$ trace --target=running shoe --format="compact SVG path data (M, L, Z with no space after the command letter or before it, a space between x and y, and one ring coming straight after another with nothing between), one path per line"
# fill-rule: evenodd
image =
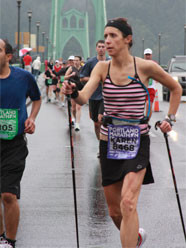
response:
M6 239L6 237L5 233L4 233L0 235L0 243L1 241Z
M75 119L73 117L72 119L72 123L71 124L73 128L75 124Z
M8 243L7 241L1 238L0 241L0 248L13 248L13 246L9 244Z
M75 123L75 128L74 126L75 131L80 131L80 128L79 123Z
M3 243L5 244L0 244L0 248L12 248L14 247L7 243Z
M51 99L48 97L47 96L46 103L51 102Z
M147 235L146 231L142 228L139 228L138 238L138 242L136 248L142 247L142 246L146 240L147 236Z

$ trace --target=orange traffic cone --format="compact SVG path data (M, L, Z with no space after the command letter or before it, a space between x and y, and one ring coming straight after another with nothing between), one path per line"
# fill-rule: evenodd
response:
M156 112L157 112L161 111L159 109L159 104L158 95L158 91L156 88L155 95L154 108L155 113Z

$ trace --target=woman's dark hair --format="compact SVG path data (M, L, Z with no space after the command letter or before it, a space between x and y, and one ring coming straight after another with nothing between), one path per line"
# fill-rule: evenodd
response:
M117 17L119 18L115 18L111 20L109 20L105 27L105 28L108 27L114 27L120 30L121 31L124 38L128 36L128 35L132 35L132 28L128 23L127 21L129 21L125 18ZM133 44L132 39L130 43L129 42L129 47L132 47Z

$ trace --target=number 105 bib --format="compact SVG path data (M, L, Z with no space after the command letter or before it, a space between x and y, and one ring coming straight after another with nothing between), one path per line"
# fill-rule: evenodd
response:
M109 125L108 128L108 143L107 158L110 159L131 159L135 158L138 152L140 145L140 127L132 125Z
M18 110L16 109L1 109L0 107L0 139L4 139L9 140L13 139L17 134L18 132Z

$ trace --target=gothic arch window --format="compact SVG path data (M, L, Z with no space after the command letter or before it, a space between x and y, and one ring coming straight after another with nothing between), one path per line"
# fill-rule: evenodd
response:
M79 28L84 28L84 21L85 20L81 19L79 21Z
M67 28L68 26L68 22L67 18L63 18L63 26L62 24L63 28Z
M73 15L70 20L70 27L72 28L76 28L77 26L76 19L77 18Z

